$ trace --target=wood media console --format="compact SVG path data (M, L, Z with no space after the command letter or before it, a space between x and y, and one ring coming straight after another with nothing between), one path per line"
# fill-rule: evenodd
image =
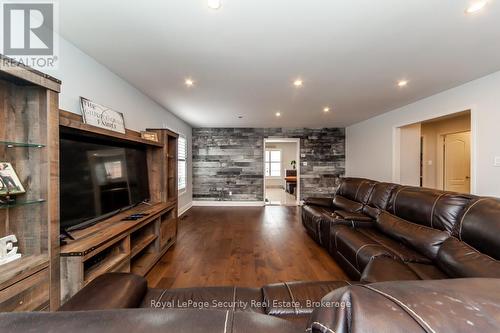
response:
M64 301L73 295L84 286L101 274L108 272L130 272L144 276L175 242L177 231L177 211L176 202L169 203L159 203L151 205L142 204L88 228L72 233L78 239L61 248L61 261L62 295ZM149 214L141 219L133 221L122 220L127 216L139 213Z
M166 129L148 129L148 131L156 132L159 140L155 142L142 139L139 132L127 130L125 134L116 133L87 125L82 122L81 116L63 111L60 111L60 122L61 130L77 131L88 136L99 137L146 147L148 165L142 166L148 169L149 190L151 203L141 204L84 229L71 232L73 238L60 248L61 288L61 300L65 301L98 276L107 272L130 272L144 276L175 242L177 233L178 214L177 163L177 149L178 135ZM140 213L145 214L142 218L131 221L123 218Z

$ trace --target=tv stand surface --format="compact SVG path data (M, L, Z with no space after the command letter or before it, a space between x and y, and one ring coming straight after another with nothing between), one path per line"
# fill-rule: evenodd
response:
M67 240L67 244L61 247L62 298L63 302L73 295L96 277L104 273L116 271L121 272L132 272L139 275L145 275L161 257L175 242L177 230L177 201L161 203L155 203L150 205L142 204L122 212L85 229L75 231L71 233L75 240ZM122 221L125 217L142 212L149 215L133 221Z

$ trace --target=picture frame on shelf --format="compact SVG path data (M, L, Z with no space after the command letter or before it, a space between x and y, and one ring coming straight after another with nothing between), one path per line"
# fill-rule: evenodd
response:
M26 193L25 189L19 179L19 178L11 164L12 163L6 162L0 162L0 196L6 196L22 194Z

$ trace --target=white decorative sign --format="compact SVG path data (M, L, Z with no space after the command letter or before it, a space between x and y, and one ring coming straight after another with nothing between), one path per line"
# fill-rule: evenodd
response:
M124 118L123 114L107 107L100 105L89 100L83 97L80 97L81 107L83 119L84 123L90 125L109 130L125 134L125 129Z

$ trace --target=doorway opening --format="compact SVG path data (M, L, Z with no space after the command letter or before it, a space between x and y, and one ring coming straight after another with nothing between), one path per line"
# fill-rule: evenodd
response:
M396 128L399 142L396 148L398 157L395 180L403 184L463 193L471 193L471 127L471 111L465 111Z
M266 205L278 205L295 206L299 204L300 192L300 139L290 138L266 138L264 141L264 199Z

